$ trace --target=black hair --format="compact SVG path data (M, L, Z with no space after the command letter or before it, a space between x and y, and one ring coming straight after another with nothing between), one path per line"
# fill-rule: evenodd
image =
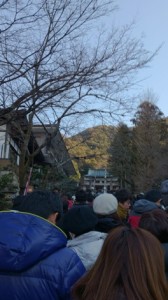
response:
M51 213L57 212L61 215L63 210L62 206L62 202L58 194L48 191L36 191L31 193L30 193L25 196L23 196L23 198L18 207L17 210L30 213L35 214L44 218L47 220Z
M75 195L76 197L76 202L86 202L87 200L87 195L85 191L83 190L78 190Z
M153 190L150 190L146 192L144 197L145 199L150 201L153 202L158 202L156 201L161 200L162 196L160 191L155 189L151 189Z
M148 231L149 231L158 238L161 243L168 243L168 218L166 212L160 209L156 209L150 212L143 213L139 223L139 227L140 227Z
M25 196L23 195L19 195L15 197L15 199L14 197L12 201L13 203L12 209L17 210L19 210L19 208L21 204L24 199Z
M119 189L121 190L116 191L115 194L114 194L118 201L118 202L123 203L128 200L131 200L132 199L131 194L128 190L124 189Z

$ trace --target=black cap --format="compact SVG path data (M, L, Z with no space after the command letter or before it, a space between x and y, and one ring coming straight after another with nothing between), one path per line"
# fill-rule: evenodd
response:
M147 191L144 198L148 200L149 201L154 202L158 202L156 201L161 200L162 196L160 191L159 190L151 189L153 190L149 190L148 193Z
M64 230L65 230L72 233L76 235L80 235L82 234L90 231L93 230L98 221L98 219L92 208L87 205L80 205L72 207L64 216L63 219L63 226Z

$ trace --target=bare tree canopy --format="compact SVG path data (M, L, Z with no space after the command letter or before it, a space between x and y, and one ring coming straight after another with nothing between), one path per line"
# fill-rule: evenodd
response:
M135 81L136 73L150 62L157 52L151 54L145 49L141 39L132 37L132 24L119 29L112 26L108 31L101 22L108 16L112 17L112 13L116 8L115 1L107 0L0 0L0 124L10 123L10 128L18 128L20 147L19 176L20 186L24 186L26 172L30 164L32 165L34 157L39 153L56 134L59 128L68 124L69 129L73 124L82 124L81 118L89 119L89 117L102 119L108 117L115 118L131 109L131 100L127 98L127 93ZM50 131L44 126L46 133L46 140L32 153L28 153L28 146L32 132L32 127L35 122L54 125ZM22 112L27 119L26 131L17 121L18 111Z
M56 123L68 116L79 116L85 114L108 114L112 116L131 107L125 99L124 92L121 98L121 92L128 90L133 83L133 79L137 71L149 63L154 55L145 50L142 41L131 37L132 25L126 26L121 29L111 28L111 32L96 31L96 26L100 18L110 13L116 8L114 1L104 0L15 0L3 0L0 5L0 107L4 109L3 114L25 107L27 110L27 114L32 113L38 115L42 112L50 120Z

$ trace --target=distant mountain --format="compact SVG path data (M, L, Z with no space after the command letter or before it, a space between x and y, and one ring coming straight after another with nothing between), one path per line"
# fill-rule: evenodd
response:
M75 165L77 165L79 170L81 174L86 174L89 168L96 168L94 169L103 168L108 168L108 158L109 158L111 142L115 131L115 127L111 126L97 126L95 127L89 128L85 130L70 138L65 139L66 146L69 152L72 157L77 157L74 160Z

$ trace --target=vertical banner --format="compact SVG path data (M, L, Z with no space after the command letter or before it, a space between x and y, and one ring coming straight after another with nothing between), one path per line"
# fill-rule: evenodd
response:
M33 169L31 166L29 173L28 179L26 183L26 186L24 191L24 195L26 195L28 191L28 188L29 186L32 173L32 169Z

